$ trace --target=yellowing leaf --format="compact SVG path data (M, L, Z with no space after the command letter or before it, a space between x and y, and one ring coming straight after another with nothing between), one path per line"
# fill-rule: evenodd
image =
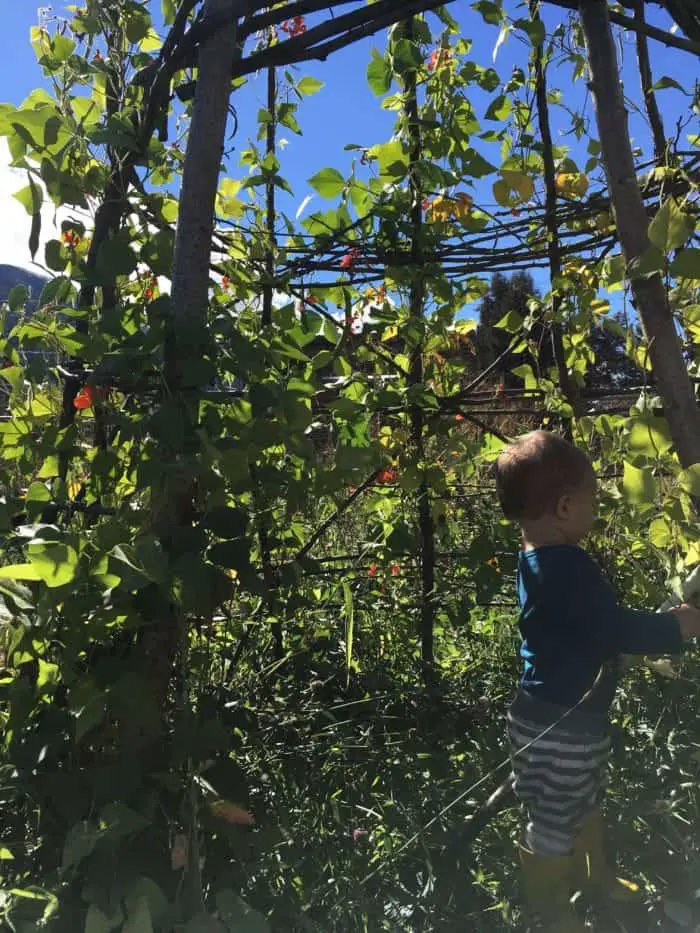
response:
M244 214L246 207L245 203L236 196L242 187L242 182L238 180L229 178L224 178L221 182L217 193L216 206L216 211L219 216L230 218L235 218L240 217Z
M507 170L503 170L501 173L503 179L506 183L511 191L515 191L523 202L527 201L534 195L534 185L532 179L526 173Z
M145 53L151 53L149 52L159 51L162 45L162 41L154 29L150 28L147 34L141 42L140 45L140 50Z
M562 196L572 198L583 198L587 192L589 187L589 181L587 176L582 173L564 173L556 176L555 185L557 190Z
M456 195L453 212L455 217L460 220L470 217L473 209L473 200L472 196L464 192L461 192Z
M493 191L494 197L498 204L504 207L512 207L510 190L505 180L501 178L494 182L493 187Z
M438 195L433 201L430 206L430 210L433 220L445 222L451 218L453 211L452 204L449 199Z

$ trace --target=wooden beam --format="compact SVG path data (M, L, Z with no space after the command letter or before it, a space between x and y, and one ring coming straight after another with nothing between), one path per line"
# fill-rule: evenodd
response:
M635 33L640 33L669 47L676 48L700 57L700 43L682 37L676 36L660 28L646 23L642 25L632 17L609 10L609 18L611 22ZM577 12L578 8L577 0L543 0L551 5Z

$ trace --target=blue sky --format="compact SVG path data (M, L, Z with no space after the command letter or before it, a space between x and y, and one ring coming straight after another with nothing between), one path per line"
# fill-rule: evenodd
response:
M311 190L306 180L327 165L346 171L353 155L343 150L347 143L369 145L386 140L391 133L393 115L383 110L366 85L365 74L372 44L381 46L385 38L381 34L333 55L327 62L305 64L297 73L310 74L326 83L323 90L303 104L298 115L304 134L301 138L284 131L288 144L282 154L282 172L294 188L294 197L281 204L291 215ZM16 0L3 6L3 28L0 32L0 60L3 64L0 80L0 100L17 104L43 80L29 42L29 28L37 22L37 9L34 0ZM239 120L239 133L233 144L239 152L256 132L256 113L265 103L265 77L252 76L247 85L232 98ZM485 23L468 3L454 3L451 8L463 27L463 34L473 40L472 57L481 65L490 66L498 29ZM10 187L5 166L0 164L0 206L6 218L11 215L12 250L0 236L0 261L16 261L27 236L21 228L28 220L10 204ZM689 83L697 74L695 63L688 54L670 52L652 41L652 68L657 79L664 75ZM508 79L514 63L525 64L526 47L512 36L499 51L495 66L502 79ZM638 78L634 69L635 57L634 44L629 36L620 40L626 91L639 102ZM689 99L674 89L661 91L658 95L668 130L687 108ZM563 90L570 106L578 106L586 95L583 81L572 87L569 66L550 76L550 84ZM648 149L649 135L642 119L631 116L632 136ZM565 20L569 14L556 8L547 8L544 15L549 26ZM506 0L506 10L515 17L524 15L523 7L515 0ZM486 179L476 191L477 198L490 199L491 179ZM669 21L653 6L650 14L656 23L668 27ZM237 167L235 153L231 161L231 175L241 177L246 171ZM475 100L478 110L487 104L490 97ZM54 2L54 12L61 13L64 5ZM493 148L493 160L498 163L498 150ZM487 144L481 144L485 156L489 151ZM321 206L318 197L310 209ZM556 130L563 128L563 115ZM160 8L158 0L152 6Z

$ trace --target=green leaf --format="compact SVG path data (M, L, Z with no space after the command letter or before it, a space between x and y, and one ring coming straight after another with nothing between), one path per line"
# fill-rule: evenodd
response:
M636 418L632 420L628 442L630 450L636 454L654 458L667 452L672 446L672 440L667 422L663 417L646 416L642 418Z
M297 91L304 96L310 96L317 93L325 86L324 82L310 76L306 76L299 81L297 85Z
M298 108L297 104L287 103L281 103L278 107L278 119L279 123L298 135L302 135L301 127L296 119L295 114Z
M223 890L216 895L216 904L217 912L228 931L240 933L271 933L269 924L264 916L245 902L234 892L230 890Z
M160 50L163 44L161 39L157 32L153 28L149 28L147 35L141 41L139 45L140 51L146 53L152 53Z
M670 527L664 518L658 518L650 523L648 534L650 543L655 547L664 550L671 546L673 540Z
M688 93L678 81L668 76L663 76L652 86L651 91L655 91L672 88L678 90L687 95Z
M19 581L20 580L35 582L42 579L41 575L36 567L33 564L26 563L22 564L7 565L0 568L0 578L3 579Z
M512 102L510 97L502 94L494 99L486 111L485 118L493 121L502 122L507 119L512 111Z
M142 875L133 882L125 898L127 913L133 912L137 907L138 900L142 898L146 900L153 921L159 923L166 914L169 906L167 898L159 886L150 878Z
M13 860L14 856L9 849L4 847L0 847L0 860Z
M500 25L503 18L503 12L500 3L491 2L491 0L478 0L478 2L472 4L472 8L481 14L482 18L488 23L492 25Z
M43 192L40 186L30 177L28 185L14 194L13 197L23 205L28 214L32 216L40 212L43 202Z
M670 267L671 275L677 278L684 278L700 280L700 248L685 248L677 253Z
M246 538L241 537L232 540L222 541L211 546L208 553L209 559L214 563L226 568L239 570L250 567L250 550L251 546L250 541Z
M148 902L145 896L142 896L137 899L128 912L121 933L153 933L153 926L151 913Z
M631 279L638 279L656 275L663 271L665 264L664 253L656 246L651 243L647 250L640 256L633 259L629 265L628 274Z
M345 644L347 685L349 686L351 673L354 635L354 604L352 592L350 586L347 582L343 582L343 586L345 617Z
M41 213L38 212L33 215L30 230L30 234L28 242L29 251L32 261L35 259L39 247L41 232L42 220Z
M60 241L54 239L46 242L44 251L46 266L53 271L58 272L62 272L66 267L68 263L68 256Z
M41 514L46 504L51 502L51 492L45 484L38 481L31 483L27 491L25 502L27 507L27 512L31 520L36 520Z
M171 25L175 19L176 11L176 0L161 0L161 7L163 20L165 25Z
M99 829L95 824L88 821L81 821L73 826L69 832L64 843L62 859L62 870L65 871L78 865L93 852L100 835Z
M649 238L653 244L666 253L683 246L695 229L695 224L692 216L682 211L675 199L669 198L663 204L651 223L649 229Z
M78 563L78 555L74 548L59 541L43 540L34 540L27 549L30 562L37 571L45 584L51 588L59 587L70 583L76 575Z
M666 898L663 903L664 912L674 924L689 929L693 924L693 913L690 907L678 901Z
M52 55L58 62L63 63L67 62L76 49L76 42L68 37L57 33L52 40Z
M638 505L645 504L652 504L655 498L656 486L651 470L647 468L638 468L625 461L624 467L622 492L627 502Z
M423 63L423 56L421 51L416 43L406 38L403 38L396 41L391 50L393 66L394 70L397 74L402 75L419 68Z
M496 167L487 161L486 159L473 149L469 149L464 164L464 174L476 178L480 178L497 171Z
M331 168L324 168L307 181L322 197L332 199L338 197L343 191L346 184L346 180L337 169Z
M27 287L23 285L17 285L10 290L7 300L10 311L15 312L23 308L28 299L29 295Z
M373 147L371 151L373 156L377 157L380 174L386 179L397 180L403 178L407 174L408 168L408 157L404 150L402 143L398 140L394 140L387 143Z
M105 694L96 692L93 696L90 697L82 708L78 710L75 723L75 739L77 743L81 742L84 737L104 720L107 712L107 702Z
M174 230L161 230L150 235L148 239L141 248L140 259L148 265L155 276L167 276L171 273L174 249Z
M527 33L533 46L537 47L542 45L546 36L545 26L541 19L532 20L530 19L517 19L514 23L515 27L522 30Z
M682 488L691 495L695 497L700 497L700 464L695 464L690 467L682 471L679 477L679 482Z
M496 328L504 330L509 333L515 333L521 330L523 325L523 318L521 314L515 310L511 310L495 324Z
M88 909L86 917L85 928L84 933L109 933L113 928L109 918L94 904L91 904Z
M377 96L382 96L389 92L391 85L392 77L392 73L390 65L387 61L374 47L372 50L372 58L367 69L367 82L372 92Z
M2 577L2 568L0 568L0 591L6 598L11 600L18 609L24 611L30 611L34 609L34 605L31 590L15 580L7 579ZM23 565L29 567L32 565Z
M96 266L101 280L105 283L113 283L118 276L127 276L133 273L137 267L137 257L127 240L122 237L117 237L102 243L98 251Z
M147 13L140 11L130 11L126 17L126 35L130 43L135 44L140 43L148 35L151 25L150 17Z

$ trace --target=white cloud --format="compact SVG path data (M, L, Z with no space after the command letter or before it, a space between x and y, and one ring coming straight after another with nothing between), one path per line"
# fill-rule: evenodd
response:
M22 205L13 197L14 193L27 185L27 174L10 166L10 155L5 138L0 138L0 264L8 264L31 269L32 263L28 244L31 225L31 219ZM44 245L46 241L59 235L61 221L74 212L61 208L57 215L54 205L46 198L42 210L42 224L40 245L35 260L41 264L44 257Z

